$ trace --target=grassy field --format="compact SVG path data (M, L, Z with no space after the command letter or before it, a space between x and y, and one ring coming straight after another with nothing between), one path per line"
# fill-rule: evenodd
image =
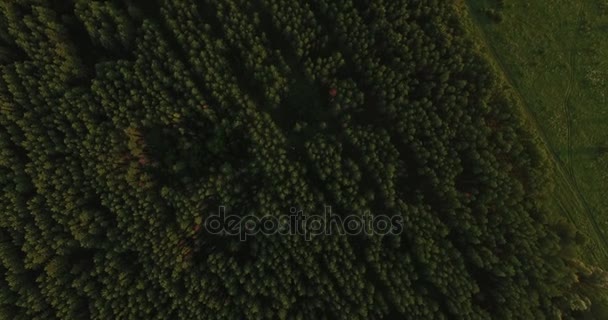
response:
M489 54L514 90L514 95L521 100L524 111L529 117L531 127L546 147L557 178L551 206L553 210L569 218L589 239L584 254L587 260L608 268L608 172L608 40L608 0L554 0L540 1L518 0L466 0L466 5L473 22L469 27L483 40L484 50Z

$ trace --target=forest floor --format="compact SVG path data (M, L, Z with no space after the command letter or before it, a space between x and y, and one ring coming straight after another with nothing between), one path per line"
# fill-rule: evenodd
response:
M540 1L518 0L465 0L471 18L468 27L481 39L482 51L488 54L513 90L515 98L520 100L532 130L536 132L540 143L546 147L556 179L550 203L551 209L570 219L588 239L583 251L584 259L608 269L608 42L605 38L608 33L608 0L556 0Z

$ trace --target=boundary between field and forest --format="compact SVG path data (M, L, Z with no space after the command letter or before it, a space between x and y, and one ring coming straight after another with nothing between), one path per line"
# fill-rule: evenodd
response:
M551 195L555 204L559 207L560 213L578 228L583 224L590 225L591 229L586 227L584 235L600 247L596 249L584 247L583 258L604 266L608 266L608 240L604 238L593 211L579 189L573 172L568 170L548 141L547 137L527 101L517 87L510 71L500 58L482 26L478 16L475 12L468 0L461 0L456 5L459 13L462 17L463 26L472 34L471 38L477 46L477 53L486 57L487 61L493 66L500 81L509 88L509 92L522 115L531 135L537 140L539 146L545 154L551 166L550 172L554 172L555 189Z

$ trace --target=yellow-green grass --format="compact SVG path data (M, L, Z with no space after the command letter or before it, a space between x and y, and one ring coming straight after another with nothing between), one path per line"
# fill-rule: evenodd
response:
M466 0L462 10L468 9L470 31L479 38L482 48L512 87L514 96L519 99L532 131L536 133L540 143L546 146L555 177L555 186L549 206L555 212L571 220L589 239L583 253L586 260L608 268L608 176L608 0L548 0L540 1L518 0ZM496 22L485 13L484 9L493 9L503 17L500 23Z

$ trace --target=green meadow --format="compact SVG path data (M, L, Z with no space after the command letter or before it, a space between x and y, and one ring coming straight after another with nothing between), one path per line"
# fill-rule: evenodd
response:
M607 239L608 221L608 138L608 40L608 0L568 1L561 0L541 1L511 0L467 0L466 4L473 22L470 26L483 40L483 49L490 55L513 89L514 96L519 99L533 129L544 144L556 175L551 204L555 212L571 220L588 239L583 254L588 260L608 267L608 243Z

